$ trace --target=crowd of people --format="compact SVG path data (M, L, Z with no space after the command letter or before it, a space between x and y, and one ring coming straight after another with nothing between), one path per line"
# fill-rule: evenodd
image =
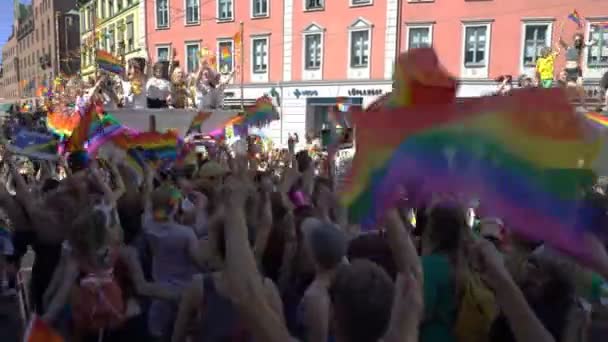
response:
M282 160L267 162L262 171L250 150L235 151L220 143L213 149L191 151L197 157L161 170L145 162L143 182L138 182L124 165L113 160L92 158L79 150L57 160L27 162L5 149L1 153L0 218L0 336L2 341L20 341L26 333L26 321L39 321L50 327L66 341L199 341L220 342L231 341L394 342L398 341L451 342L515 341L520 342L585 342L592 323L608 320L608 256L605 243L598 240L593 254L594 268L587 268L540 241L531 241L514 233L507 222L484 213L483 202L453 194L437 193L425 203L417 199L414 187L395 188L395 204L372 231L350 221L337 196L331 156L325 164L315 162L308 151L296 151L300 137L289 134L288 148L274 155ZM149 78L144 74L144 64L131 60L126 81L100 76L85 93L72 83L64 96L73 97L77 109L95 105L141 108L215 108L222 103L215 90L222 89L218 74L202 62L195 84L207 84L206 95L198 98L162 78L160 65ZM23 303L20 270L29 249L35 254L25 302L25 315L18 314ZM608 203L606 182L599 182L592 194L599 202ZM175 80L184 80L183 72L174 69ZM540 86L549 86L541 71ZM547 50L543 58L557 55Z
M10 187L0 187L0 202L4 211L0 271L3 276L0 312L0 334L4 342L20 340L25 322L18 314L15 274L29 245L36 254L29 289L31 311L62 334L66 341L305 341L585 341L590 322L605 313L608 267L589 271L537 241L526 241L511 233L499 218L485 217L476 205L447 194L438 194L430 203L412 208L405 188L397 191L402 198L377 229L368 233L349 223L333 189L331 175L316 169L307 153L284 153L285 162L261 172L242 155L234 156L224 147L192 164L159 172L147 167L145 182L138 187L118 164L88 159L79 153L68 158L63 178L57 175L57 165L39 163L35 177L19 166L6 150L2 159ZM595 251L608 263L604 248Z

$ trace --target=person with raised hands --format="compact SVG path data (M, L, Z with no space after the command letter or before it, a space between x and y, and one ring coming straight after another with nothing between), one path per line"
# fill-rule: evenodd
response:
M497 304L507 321L514 338L513 340L519 342L554 342L556 340L543 325L543 324L535 314L529 305L523 293L515 282L506 268L502 257L495 247L491 242L484 239L478 239L468 246L469 254L474 266L480 273L483 279L495 292ZM491 332L489 339L498 341L498 336L493 336ZM504 334L501 334L501 341L504 340Z

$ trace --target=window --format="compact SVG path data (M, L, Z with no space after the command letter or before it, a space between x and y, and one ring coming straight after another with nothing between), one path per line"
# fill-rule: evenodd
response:
M587 63L589 67L593 68L604 67L608 66L608 28L601 26L594 26L592 24L591 30L589 35L590 39L594 42L594 45L590 46L588 50L587 57Z
M133 19L134 21L133 15L129 15L127 18L126 31L127 29L127 39L126 50L130 52L131 51L135 50L134 39L134 24Z
M91 30L93 25L93 11L90 7L87 11L87 30Z
M117 11L120 12L122 11L123 7L123 0L116 0L117 2Z
M253 54L253 73L268 73L268 38L257 38L252 40Z
M544 47L550 46L550 37L549 32L550 28L550 24L532 23L524 24L524 34L523 61L524 67L534 67L537 59L540 55L541 51Z
M304 0L305 2L305 10L319 10L324 8L324 0Z
M123 20L118 21L116 28L117 30L117 53L121 54L125 52L125 45L124 41L125 33L125 24Z
M199 0L186 0L186 23L187 25L198 24L200 21L200 13Z
M223 41L218 41L218 65L220 73L224 74L228 74L232 72L234 64L234 48L233 44L234 44L232 40L227 40Z
M102 32L102 39L100 40L101 44L101 49L105 51L107 51L108 45L108 31L107 29L103 29Z
M157 28L168 28L169 26L169 10L168 12L169 3L168 5L169 0L156 0L156 24Z
M465 52L464 63L466 67L472 67L485 66L487 63L486 56L487 58L487 39L488 29L486 25L480 26L469 26L465 28Z
M170 46L157 46L156 50L157 52L157 56L156 60L160 62L161 61L168 61L169 59Z
M233 1L231 0L218 0L218 19L221 20L232 20L233 18Z
M358 6L365 5L369 5L373 3L373 0L350 0L351 7L352 6Z
M322 52L322 36L319 32L314 34L306 34L304 38L305 54L305 70L317 70L321 68Z
M99 5L100 9L100 16L102 19L106 18L106 7L105 9L106 2L105 0L101 0Z
M131 6L133 4L133 0L127 0L127 6Z
M432 36L431 27L433 27L429 25L427 26L409 26L407 29L407 46L408 50L418 48L426 48L431 47L432 43Z
M268 16L268 4L269 0L253 0L252 10L253 10L252 16L255 17L264 17Z
M190 73L196 72L198 70L199 58L198 59L200 48L200 44L198 43L190 43L186 44L186 58L187 72Z
M113 17L115 13L114 12L114 0L108 0L108 7L109 17Z
M363 68L368 67L369 59L369 42L370 30L363 30L359 31L351 31L350 58L350 64L352 68Z
M108 50L110 53L114 53L115 49L115 32L114 25L112 25L109 30L108 33Z

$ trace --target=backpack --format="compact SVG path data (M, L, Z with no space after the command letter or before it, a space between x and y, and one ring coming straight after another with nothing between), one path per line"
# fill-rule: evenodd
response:
M104 270L97 270L90 272L85 272L78 284L74 289L71 302L74 322L76 327L79 331L90 332L97 332L102 329L112 329L121 325L127 318L125 314L125 303L120 285L113 273L114 267Z
M454 335L459 342L483 342L488 341L490 328L498 314L498 307L496 303L495 296L491 289L488 288L481 278L479 274L475 272L471 272L468 276L461 297L454 327Z

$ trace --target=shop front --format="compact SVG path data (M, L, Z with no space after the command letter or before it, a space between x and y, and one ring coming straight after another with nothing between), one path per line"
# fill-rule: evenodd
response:
M324 129L328 127L330 119L330 112L335 109L346 111L353 107L365 108L379 98L392 90L392 84L389 80L381 83L351 84L346 83L342 84L306 86L296 87L286 87L283 91L284 95L282 111L282 136L281 143L285 144L289 134L298 133L300 144L306 143L305 137L319 137Z

